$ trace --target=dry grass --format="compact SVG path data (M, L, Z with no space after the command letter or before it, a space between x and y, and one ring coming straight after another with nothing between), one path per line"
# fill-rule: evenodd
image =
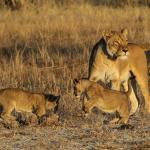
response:
M62 86L68 91L70 86L70 81L73 77L82 75L87 72L86 66L91 48L95 42L100 39L102 30L107 29L120 29L126 26L129 30L129 41L134 42L149 44L150 22L149 14L150 12L149 8L143 7L134 8L130 7L120 8L115 9L106 7L95 7L88 5L70 6L69 8L63 7L52 6L48 3L40 7L35 7L31 6L18 11L12 11L5 9L1 10L0 27L1 71L1 79L5 86L23 86L27 88L39 90L44 90L45 84L54 83L54 88L57 83L58 86L55 90Z
M148 45L150 44L150 16L149 18L150 10L148 7L134 7L114 8L103 6L92 6L87 4L83 5L72 5L69 7L59 7L48 2L43 5L36 7L33 5L29 5L17 11L12 11L5 9L0 10L0 83L0 88L13 87L23 88L30 91L39 92L51 93L62 96L59 108L59 112L61 116L61 121L63 122L63 133L69 124L74 124L77 116L81 113L81 109L79 101L76 101L72 93L72 79L76 77L83 77L87 76L87 65L90 51L94 43L100 39L102 30L107 29L112 29L119 30L122 28L127 27L129 31L129 41L131 42L140 43ZM90 120L83 122L78 121L76 127L81 123L85 125L85 123L93 124L96 120L95 124L99 125L100 117L97 122L97 115L95 119ZM138 135L139 137L143 130L147 130L143 133L149 137L150 130L145 129L142 125L143 129ZM46 132L43 128L41 131L38 127L37 131L41 137L42 132ZM105 132L100 126L98 132ZM93 125L92 129L97 133L96 129ZM99 134L97 138L100 138L104 134ZM109 148L110 144L106 144L105 148ZM68 129L66 136L70 137ZM115 135L112 130L110 136ZM50 133L51 131L53 136L55 131L53 132L50 128ZM123 138L121 133L118 138ZM56 141L60 138L56 137ZM101 144L99 140L97 144ZM59 135L63 137L62 133ZM146 126L149 124L147 121ZM79 133L82 132L81 128ZM63 140L69 140L64 138ZM104 138L102 142L105 142ZM124 134L129 134L125 132ZM17 138L18 135L14 137Z

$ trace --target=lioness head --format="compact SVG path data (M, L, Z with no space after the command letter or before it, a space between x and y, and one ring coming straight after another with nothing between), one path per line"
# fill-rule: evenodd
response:
M127 49L128 40L127 35L128 37L128 33L127 29L123 29L123 30L120 31L122 32L112 31L104 31L102 34L104 41L105 39L106 46L106 50L108 54L109 55L114 58L114 57L116 58L120 56L127 56L128 54L128 47Z

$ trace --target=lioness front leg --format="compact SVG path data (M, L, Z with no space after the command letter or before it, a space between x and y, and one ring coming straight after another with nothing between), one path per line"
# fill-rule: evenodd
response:
M120 87L121 83L120 81L116 79L117 80L111 80L111 85L112 83L111 89L114 90L120 91Z

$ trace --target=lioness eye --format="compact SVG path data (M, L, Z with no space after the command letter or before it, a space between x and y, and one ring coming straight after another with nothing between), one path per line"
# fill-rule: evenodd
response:
M114 44L116 46L120 45L119 44L119 43L115 41Z

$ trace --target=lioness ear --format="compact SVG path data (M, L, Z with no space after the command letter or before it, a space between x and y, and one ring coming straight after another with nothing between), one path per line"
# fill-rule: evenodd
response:
M103 32L102 30L102 37L105 38L103 39L107 41L111 36L111 32L109 31L104 30Z
M127 41L128 37L128 30L129 29L125 28L121 30L121 32Z
M79 83L79 80L75 78L73 81L74 85L75 84Z

